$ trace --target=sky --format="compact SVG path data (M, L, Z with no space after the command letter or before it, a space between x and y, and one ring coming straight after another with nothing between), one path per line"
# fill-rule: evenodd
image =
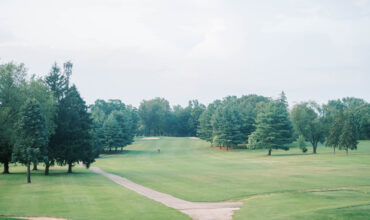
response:
M69 60L74 63L71 81L76 84L83 98L90 104L97 99L121 99L124 103L138 106L142 100L157 97L166 98L172 104L187 105L189 100L196 99L205 104L229 95L240 95L256 94L277 98L281 91L285 91L290 105L303 101L314 100L320 103L348 96L362 98L370 102L370 0L263 0L259 1L243 0L64 0L0 0L0 63L12 61L26 64L29 74L46 75L55 61L60 65Z

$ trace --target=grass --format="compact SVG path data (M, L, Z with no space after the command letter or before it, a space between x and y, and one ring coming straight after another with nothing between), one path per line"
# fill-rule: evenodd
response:
M270 157L266 156L267 151L234 150L227 152L213 149L204 141L185 138L161 138L161 140L145 140L139 139L121 154L109 155L98 160L95 165L105 170L127 178L145 186L158 190L189 201L244 201L244 205L235 215L235 219L257 218L262 219L357 219L370 216L370 195L368 194L370 185L370 141L361 141L358 151L351 151L348 157L343 150L333 155L331 148L319 147L317 156L310 153L303 154L299 149L295 148L288 151L273 151ZM245 200L253 195L265 195L254 199ZM162 149L160 153L156 152L158 148ZM317 191L310 192L310 188ZM309 153L312 149L308 148Z
M66 174L66 168L52 168L50 176L46 177L42 174L43 171L32 172L32 184L26 184L26 176L24 167L19 166L11 168L12 175L0 175L0 219L9 219L10 216L46 216L61 217L69 219L189 219L186 215L142 196L116 184L104 177L82 168L74 167L74 174Z
M205 141L186 138L170 138L166 137L159 140L138 140L121 153L102 156L94 165L107 171L127 178L150 188L190 201L244 201L243 207L235 213L234 219L341 219L367 219L370 214L370 141L361 141L357 151L351 151L348 157L343 150L333 156L332 149L319 146L317 156L310 153L303 154L297 147L287 151L273 151L269 158L266 150L233 150L228 152L212 148ZM21 166L11 167L12 175L0 175L0 219L6 219L10 216L52 216L73 219L189 219L184 214L135 193L83 168L75 167L72 175L65 174L66 168L53 168L49 177L42 176L42 171L32 172L32 184L26 184L25 168ZM160 148L160 153L156 152Z

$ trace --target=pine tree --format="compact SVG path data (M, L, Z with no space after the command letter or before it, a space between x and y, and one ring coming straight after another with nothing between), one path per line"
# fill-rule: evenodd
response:
M75 86L72 86L67 92L64 98L60 102L58 124L55 136L55 140L58 145L55 156L57 161L60 165L68 164L68 173L72 173L72 167L74 163L82 161L83 162L87 160L88 155L92 155L93 148L92 147L93 142L92 127L92 120L87 110L87 107L77 90ZM89 159L93 162L93 157Z
M326 146L331 147L333 147L334 151L334 155L336 149L339 145L339 140L343 130L343 110L341 109L338 114L337 114L331 127L329 131L329 136L327 137Z
M65 97L69 87L69 79L72 73L72 66L73 66L71 62L66 62L64 65L64 71L62 72L61 68L55 63L52 67L48 75L45 77L45 81L49 88L52 92L57 102L56 106L57 110L57 113L53 119L55 126L55 131L51 133L48 148L48 153L47 157L45 161L45 175L48 175L50 166L54 165L56 159L57 153L61 149L57 149L62 146L58 141L57 137L61 135L56 132L61 132L61 129L57 129L57 127L60 123L59 113L61 112L60 105L61 100Z
M116 152L119 146L121 146L125 145L125 141L122 127L117 120L117 114L120 114L116 111L113 111L108 117L103 126L103 130L105 141L104 140L105 146L109 147L109 151L111 151L111 148L114 147Z
M240 130L241 122L239 113L237 110L235 105L230 104L222 106L216 109L215 113L212 118L212 123L214 139L213 141L215 146L226 147L227 149L232 146L236 146L242 142L242 134Z
M27 182L31 184L30 169L30 164L41 156L46 155L48 140L49 136L46 122L45 117L41 109L40 105L36 99L28 99L21 111L21 119L19 129L19 137L13 153L13 160L21 163L27 165Z
M200 115L199 120L199 126L197 131L197 135L198 135L200 139L207 141L212 143L214 138L213 136L212 117L217 107L221 105L221 101L219 100L217 100L212 103L208 105L207 109Z
M248 141L248 145L252 148L268 149L268 154L270 157L272 149L283 149L285 150L290 149L284 145L292 142L292 135L293 131L291 123L288 117L288 113L286 107L284 103L279 101L273 101L265 105L265 107L258 113L256 121L256 129L249 137Z
M357 138L358 136L356 132L356 126L354 121L354 117L351 113L346 119L344 123L343 129L342 133L339 138L339 148L341 149L345 149L346 151L346 155L348 155L348 150L350 149L352 150L357 149L357 145L358 143Z

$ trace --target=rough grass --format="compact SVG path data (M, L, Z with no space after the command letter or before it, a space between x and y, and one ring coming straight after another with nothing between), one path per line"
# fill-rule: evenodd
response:
M256 218L265 219L313 219L359 219L369 214L370 196L366 187L370 187L370 141L361 141L358 151L351 151L348 157L343 150L334 155L331 148L319 147L317 156L310 153L303 154L297 147L287 151L273 151L270 157L266 156L267 151L233 150L228 152L211 148L207 142L185 138L163 138L159 140L138 140L134 145L130 146L122 153L99 159L95 165L107 171L120 175L143 185L175 196L189 201L244 201L245 205L235 215L236 219ZM308 148L308 152L312 152L312 148ZM159 147L161 152L156 152ZM254 199L246 199L250 197Z
M24 167L19 166L11 168L12 175L0 175L0 219L6 219L10 216L44 216L61 217L69 219L189 219L187 216L175 210L137 194L116 184L104 177L89 171L83 168L74 168L74 174L66 174L66 168L52 168L50 176L43 176L42 171L32 172L32 184L26 184L26 171Z

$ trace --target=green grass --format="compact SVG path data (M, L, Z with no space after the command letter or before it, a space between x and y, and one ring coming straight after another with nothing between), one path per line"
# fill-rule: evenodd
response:
M160 140L146 140L138 139L135 144L127 147L125 152L121 154L109 155L98 160L95 165L105 170L127 178L145 186L158 190L189 201L241 201L245 200L242 209L235 214L235 219L244 219L250 217L264 219L329 219L360 219L370 214L370 197L368 193L370 185L370 141L361 141L358 151L351 151L348 157L343 150L334 155L331 148L319 147L317 156L310 153L303 154L299 149L295 148L288 151L273 151L271 157L266 156L267 151L234 150L227 152L213 149L204 141L185 138L164 138ZM265 194L274 193L269 196L246 200L249 196ZM321 189L322 192L306 192L307 189ZM338 187L346 187L346 189L332 190ZM161 153L157 153L157 148L161 148ZM312 153L312 148L307 149Z
M26 176L24 167L19 166L11 168L12 175L0 175L0 219L8 219L9 216L46 216L63 217L69 219L189 219L186 215L149 199L118 185L104 177L82 168L74 168L74 174L66 174L66 168L51 168L51 175L47 177L42 174L43 171L32 172L31 180L32 184L26 184Z
M358 151L351 151L348 157L343 150L333 156L332 149L319 146L317 156L310 153L303 154L297 147L287 151L272 151L273 155L268 158L266 150L233 150L228 152L211 148L207 142L185 138L165 138L158 140L145 140L139 139L122 153L105 155L93 165L114 173L156 190L190 201L244 201L243 207L235 213L234 219L340 219L367 219L370 214L370 141L361 141ZM42 176L42 171L32 172L32 184L26 184L25 168L21 166L11 167L12 175L0 175L0 219L6 219L10 216L53 216L71 219L189 219L184 214L135 193L83 168L74 168L75 173L71 175L66 174L66 168L53 168L49 177ZM156 152L159 147L161 152Z

